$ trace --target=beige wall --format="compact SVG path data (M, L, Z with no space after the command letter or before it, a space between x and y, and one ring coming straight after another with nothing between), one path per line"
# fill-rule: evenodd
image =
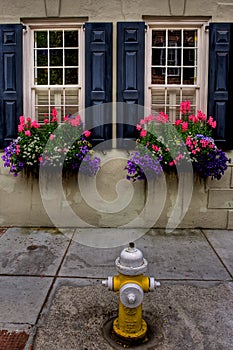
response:
M219 1L215 0L167 0L163 1L159 0L106 0L16 0L1 0L0 9L0 23L18 23L21 18L66 17L79 17L88 16L90 21L120 21L139 20L148 15L153 16L210 16L213 21L232 21L233 15L233 4L231 0L223 0Z

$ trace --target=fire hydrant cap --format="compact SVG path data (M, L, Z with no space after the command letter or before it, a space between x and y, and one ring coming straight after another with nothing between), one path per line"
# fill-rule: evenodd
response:
M134 243L130 242L128 247L122 250L120 257L117 258L115 262L117 270L121 273L127 275L137 275L142 273L146 271L147 265L147 260L143 258L143 254L140 250L136 248Z

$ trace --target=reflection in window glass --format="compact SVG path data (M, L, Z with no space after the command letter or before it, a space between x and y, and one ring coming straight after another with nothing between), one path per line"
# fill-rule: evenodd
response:
M50 30L46 31L35 31L34 36L34 81L35 85L69 85L78 84L78 79L77 75L79 62L78 31L76 30L67 30L57 31ZM45 78L42 78L43 70L38 71L40 67L48 67ZM71 73L66 73L68 72L66 67L72 67L74 76L75 77L71 78Z
M151 74L151 84L186 85L195 85L197 81L197 30L192 30L182 29L176 30L170 29L162 30L152 29L152 56L151 63L152 67ZM158 69L162 66L165 69Z
M53 66L63 66L63 51L59 49L53 49L49 51L50 53L50 65Z
M61 31L49 31L49 47L53 48L58 47L62 47L63 45L63 32Z

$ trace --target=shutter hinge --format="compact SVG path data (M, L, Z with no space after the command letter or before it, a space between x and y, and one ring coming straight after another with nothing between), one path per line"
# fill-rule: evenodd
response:
M148 29L148 25L146 23L145 25L145 31L149 30Z
M205 26L205 31L209 31L210 26L208 25Z
M23 25L22 28L24 33L27 33L28 29L28 26L27 25Z

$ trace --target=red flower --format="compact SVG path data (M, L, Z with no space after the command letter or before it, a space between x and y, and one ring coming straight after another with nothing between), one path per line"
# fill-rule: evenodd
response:
M83 131L85 132L83 133L85 137L89 138L88 137L90 136L91 132L89 130L85 130L87 131Z
M141 138L142 137L145 137L147 133L148 132L144 129L142 129L140 133Z

